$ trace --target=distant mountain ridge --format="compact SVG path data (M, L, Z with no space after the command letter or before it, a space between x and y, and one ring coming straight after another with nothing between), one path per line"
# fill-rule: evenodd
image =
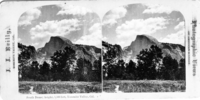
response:
M68 39L63 37L57 36L52 36L49 41L49 42L46 43L44 47L40 48L37 49L37 57L36 55L37 60L39 63L43 63L45 61L50 61L50 58L54 53L55 52L59 50L63 50L65 47L69 47L76 51L77 57L80 58L85 58L87 60L91 61L91 63L92 63L99 58L101 53L101 49L94 46L82 45L78 44L74 44Z
M117 51L117 52L121 53L117 55L117 59L122 59L126 62L131 61L129 60L133 60L133 62L136 58L136 54L137 56L142 49L150 48L151 45L156 45L160 48L162 49L163 55L163 56L167 56L168 55L177 60L178 61L183 58L185 58L185 47L179 44L165 43L160 42L156 39L153 37L146 35L137 35L136 39L134 39L136 40L130 43L132 44L128 45L130 46L124 47L122 51L121 50ZM104 40L103 42L103 52L105 52L109 49L111 49L115 47L115 45L110 44L106 42ZM121 47L122 46L118 47L121 48ZM104 44L106 43L106 45Z

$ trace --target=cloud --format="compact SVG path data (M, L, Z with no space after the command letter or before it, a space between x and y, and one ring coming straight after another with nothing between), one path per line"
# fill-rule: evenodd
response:
M92 13L92 10L82 7L70 5L60 5L59 7L62 9L56 14L59 15L66 15L70 14L75 15L84 15L88 13Z
M126 21L125 23L120 26L117 27L116 30L118 40L118 44L119 44L123 47L128 45L133 41L134 41L137 35L142 34L150 34L154 33L158 30L164 29L166 28L166 24L168 24L167 20L161 17L156 17L158 18L150 18L143 20L145 19L134 19L130 21Z
M23 40L20 38L18 38L18 42L21 42Z
M69 34L70 32L79 30L80 29L79 26L79 21L76 19L66 19L59 21L55 20L53 21L49 21L43 22L30 29L31 39L43 38L49 36L65 36Z
M147 5L148 8L143 11L143 13L151 14L156 13L165 13L170 14L173 10L170 8L165 6L159 5Z
M32 43L31 45L35 47L39 45L39 43Z
M184 38L185 34L184 26L184 22L183 21L181 22L173 28L178 31L174 33L172 33L161 39L160 40L161 42L172 43L176 44L180 44L184 46L184 40L185 42Z
M39 9L35 8L36 9L32 9L24 13L19 19L18 25L21 26L25 26L30 25L32 21L38 18L39 18L40 14L41 16L41 11Z
M169 43L180 44L184 46L184 36L185 32L183 28L182 30L180 30L175 33L170 34L168 35L164 38L159 41L161 42Z
M103 41L106 41L108 38L104 36L102 38Z
M38 45L34 44L36 48L43 47L46 42L47 41L48 41L51 36L58 36L67 37L72 31L76 31L80 30L79 25L80 27L79 21L76 19L66 19L58 21L57 20L42 22L37 25L34 27L30 29L30 35L33 42L33 43L38 42L40 43Z
M177 30L182 30L184 27L184 21L181 22L177 25L176 25L174 29Z
M89 34L84 35L79 39L76 41L75 42L76 44L80 44L91 45L101 48L101 39L102 35L101 24L100 23L96 23L92 25L89 29Z
M125 16L127 12L127 9L126 8L122 6L123 7L118 7L108 12L108 14L106 14L103 20L103 25L112 25L118 22L116 20L121 18Z

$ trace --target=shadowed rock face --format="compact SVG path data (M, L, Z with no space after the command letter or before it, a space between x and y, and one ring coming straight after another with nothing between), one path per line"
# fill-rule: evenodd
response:
M142 49L150 48L151 45L156 45L160 47L160 43L154 38L149 36L143 35L138 35L135 40L135 41L132 42L130 46L127 47L127 49L124 49L125 54L124 52L124 58L126 58L126 56L130 56L129 59L125 59L127 60L134 59L135 56L136 58L136 54L137 56Z
M46 45L42 48L38 49L38 51L42 53L46 53L46 54L48 57L53 55L53 54L55 51L64 49L66 46L70 47L74 47L73 43L69 40L61 37L55 36L57 37L51 37L49 42L45 44Z
M121 59L123 55L123 51L120 45L115 44L115 45L110 44L104 41L102 41L102 53L104 57L105 53L107 53L107 51L112 49L115 55L114 54L113 59Z
M166 43L162 43L162 50L164 54L164 56L169 55L173 58L177 60L178 61L180 61L180 59L185 58L185 47L179 44L174 44Z
M136 55L140 54L139 53L142 49L146 49L150 48L151 45L156 45L162 49L163 55L163 56L170 55L170 56L178 61L183 58L185 58L185 47L181 45L178 44L164 43L159 42L154 38L150 36L144 35L138 35L135 40L136 41L134 41L129 45L131 46L124 47L123 52L121 50L117 51L117 52L121 53L117 55L119 59L120 58L122 59L126 62L130 61L128 60L133 60L133 62L136 58ZM111 47L115 45L112 45L106 42L103 43L106 43L106 45L103 45L103 49L105 49L104 51L106 51L106 49L113 49ZM108 48L109 47L111 48Z
M49 60L50 60L50 58L54 53L55 52L58 50L62 50L66 47L69 47L75 50L78 58L85 58L87 60L91 61L92 63L99 58L101 51L101 49L97 48L98 47L85 45L74 44L69 40L65 38L57 36L54 37L51 37L49 41L49 42L46 43L44 47L38 49L37 52L37 61L41 63L44 61Z

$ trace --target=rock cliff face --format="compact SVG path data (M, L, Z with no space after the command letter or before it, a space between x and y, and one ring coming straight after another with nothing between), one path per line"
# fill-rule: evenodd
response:
M52 56L55 51L64 49L66 46L70 47L74 47L74 45L70 40L57 36L55 37L51 37L49 42L45 44L45 46L41 48L40 48L37 50L39 54L40 53L44 54L45 53L47 57L48 57Z
M66 47L69 47L75 50L78 58L84 58L92 62L92 64L95 60L99 59L99 58L101 54L101 49L98 48L94 46L82 45L74 44L69 40L63 37L55 36L57 37L51 37L49 41L49 42L46 43L44 47L38 49L37 52L37 60L39 63L43 63L45 61L49 62L50 61L50 57L58 50L62 50Z
M180 61L180 59L185 58L185 47L179 44L175 44L165 43L160 44L162 45L162 50L165 56L167 55L171 55L170 56L178 61Z
M178 44L164 43L159 42L154 38L150 36L144 35L138 35L135 40L136 41L134 41L129 45L131 46L124 47L123 50L121 50L115 51L119 53L115 56L117 56L122 59L126 62L129 62L131 60L135 61L136 57L142 49L150 48L151 45L156 45L162 49L163 55L163 56L170 55L170 56L178 61L183 58L185 58L185 47L181 45ZM103 42L103 47L104 54L108 49L113 49L114 46L115 48L115 46L108 43L107 42ZM105 45L104 45L105 43L107 44ZM121 48L120 46L119 48Z
M160 43L154 38L150 36L144 35L138 35L135 40L135 41L132 42L130 46L126 47L126 49L124 49L124 55L123 57L125 61L129 61L131 59L135 59L136 55L138 55L141 50L143 49L150 48L151 45L156 45L160 47Z
M101 49L98 48L94 46L82 45L77 44L75 45L76 51L78 58L83 58L93 63L94 61L99 59L101 55Z
M113 59L121 59L123 55L123 51L120 45L115 45L117 44L113 45L108 43L104 41L102 41L102 55L103 57L106 53L109 54L107 55ZM110 54L107 53L109 50L110 52ZM114 56L109 56L112 55Z

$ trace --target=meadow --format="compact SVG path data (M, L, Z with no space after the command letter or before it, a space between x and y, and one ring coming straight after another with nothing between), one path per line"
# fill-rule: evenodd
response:
M52 82L45 82L29 81L20 81L19 84L19 93L24 94L31 94L30 89L30 87L33 87L33 91L37 93L38 94L57 94L74 93L101 93L102 89L102 87L101 83L97 82L80 82L68 81L70 82L66 81Z
M184 92L186 88L186 82L184 81L179 81L163 80L134 80L136 81L128 80L107 80L103 81L103 92L111 93L115 93L117 91L115 90L117 85L119 86L119 87L118 91L125 92L123 93L140 92Z

